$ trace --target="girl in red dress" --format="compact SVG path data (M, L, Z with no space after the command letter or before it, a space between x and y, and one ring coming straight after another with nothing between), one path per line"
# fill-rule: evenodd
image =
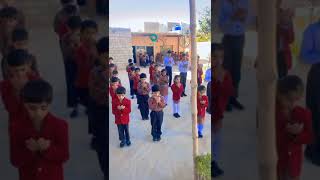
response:
M308 109L301 107L297 105L299 101L303 96L303 85L302 81L299 77L295 76L286 76L286 77L278 81L277 97L276 112L276 136L278 160L277 164L278 180L300 180L303 158L303 145L312 143L312 128L311 113Z
M198 87L197 105L198 115L198 122L197 120L198 126L198 137L201 138L203 137L202 130L203 132L203 127L205 119L206 109L208 106L208 96L204 95L206 94L206 87L202 85Z
M184 89L182 83L180 81L180 77L181 79L180 75L176 75L174 78L174 83L175 84L171 85L171 88L173 96L173 114L174 112L173 116L177 118L182 117L179 114L180 108L179 104L180 102L181 94L182 94Z

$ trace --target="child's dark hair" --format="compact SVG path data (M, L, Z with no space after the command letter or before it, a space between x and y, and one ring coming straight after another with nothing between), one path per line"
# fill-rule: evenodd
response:
M60 2L62 5L71 4L69 3L74 3L74 0L60 0Z
M224 48L222 44L218 43L212 43L211 46L212 52L219 51L224 51Z
M72 16L78 14L78 10L77 6L76 6L72 4L67 4L69 5L66 5L63 9L65 13L69 16Z
M108 37L102 37L97 43L96 47L97 47L98 54L100 55L108 52L108 44L109 42Z
M14 19L17 19L18 14L18 10L14 7L9 6L7 7L3 7L5 8L1 9L0 13L0 17L3 18L12 19L10 18Z
M175 80L182 77L179 75L175 75L174 77L174 81L177 81Z
M81 32L82 32L87 29L91 28L96 30L97 31L98 30L98 26L96 22L92 20L84 20L81 25Z
M199 92L207 90L205 89L207 88L203 85L200 85L198 88L198 90Z
M70 16L72 17L68 18L67 23L68 27L72 30L80 29L81 27L82 20L80 16Z
M166 72L166 69L163 69L162 68L161 73Z
M11 38L12 38L12 42L23 41L28 40L29 34L28 36L28 31L24 28L17 28L13 30Z
M12 51L8 54L7 59L8 66L13 67L21 66L26 64L29 63L31 56L26 50L18 49Z
M118 73L117 69L116 71L115 69L112 73L113 75L117 75Z
M279 94L286 95L290 93L291 92L293 92L302 90L302 92L304 87L302 79L295 75L290 75L278 80L277 86L277 90Z
M129 64L133 62L132 59L128 59L128 62Z
M140 68L136 67L135 70L136 71L140 71Z
M131 71L135 71L136 66L135 68L133 65L130 69Z
M47 82L43 80L31 80L33 81L29 81L23 88L21 92L21 96L24 103L46 103L50 104L52 103L53 95L53 89L51 85Z
M116 94L126 94L126 89L125 88L121 86L120 88L119 86L116 90Z
M113 57L109 57L109 60L113 60Z
M151 89L152 89L152 92L159 92L160 90L160 89L159 85L153 85Z
M111 83L119 82L121 80L117 77L112 77L111 79Z

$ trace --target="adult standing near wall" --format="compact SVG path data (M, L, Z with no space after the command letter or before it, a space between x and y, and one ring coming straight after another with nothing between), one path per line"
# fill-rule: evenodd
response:
M312 145L308 145L305 152L305 155L307 159L311 160L312 163L320 166L320 84L319 80L320 74L320 43L319 45L320 38L319 33L320 35L320 20L307 27L304 33L303 38L301 49L301 57L305 64L311 64L312 66L308 74L307 80L306 97L306 103L307 107L311 110L312 114L314 135L314 142Z
M248 14L248 0L222 0L221 4L218 22L221 30L224 34L222 42L224 47L225 54L224 65L226 69L230 72L233 80L233 85L236 91L234 97L230 98L229 105L227 106L227 110L230 111L232 110L232 106L240 110L244 110L244 106L237 100L239 92L239 86L241 78L241 69L243 52L245 40L245 28L247 20Z
M172 56L172 52L170 50L167 52L167 56L164 58L164 62L165 68L169 77L169 86L171 86L172 80L172 68L174 64L174 60Z

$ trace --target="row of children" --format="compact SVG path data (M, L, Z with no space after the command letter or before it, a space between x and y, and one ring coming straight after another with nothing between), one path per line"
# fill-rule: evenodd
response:
M299 77L292 75L278 79L276 105L276 144L278 160L277 163L277 169L278 179L281 180L286 179L299 180L301 174L303 158L303 145L312 143L312 137L313 137L311 121L311 114L309 110L298 105L299 100L303 97L303 85L302 81ZM217 161L219 160L218 151L220 149L221 139L222 120L225 109L228 102L228 98L233 95L233 90L231 77L228 71L223 68L222 63L223 65L224 50L222 45L218 44L213 50L213 62L214 74L212 83L213 109L212 148L213 161L212 164L212 176L217 177L223 175L224 171L219 166Z
M1 17L1 28L5 33L0 37L5 40L2 46L2 71L4 80L1 83L1 95L4 104L9 116L9 129L11 160L13 165L19 169L20 179L36 179L36 177L42 177L39 179L50 179L54 180L63 179L63 171L62 164L69 158L68 141L68 134L67 123L49 113L48 107L52 100L52 88L50 84L40 79L40 74L38 71L35 58L27 51L28 33L23 23L20 23L20 14L15 7L5 7L0 11ZM107 52L108 40L106 37L100 39L98 43L95 43L95 38L98 28L96 23L91 20L81 20L77 13L77 7L67 0L62 0L63 7L56 17L55 28L59 34L65 65L68 90L68 104L75 108L79 101L86 106L88 110L89 128L90 133L94 135L95 148L97 152L100 165L104 173L106 173L107 155L106 131L107 127L106 121L107 113L107 67Z

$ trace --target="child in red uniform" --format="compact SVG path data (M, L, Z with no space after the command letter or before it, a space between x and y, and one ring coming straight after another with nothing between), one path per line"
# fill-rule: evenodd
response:
M173 104L173 114L174 112L173 116L176 118L182 117L179 115L180 107L180 99L183 92L183 86L180 81L180 75L176 75L174 78L174 83L171 87L172 92Z
M160 95L160 90L158 85L154 85L153 87L152 85L152 96L149 98L148 103L149 106L151 111L150 115L151 119L151 126L152 126L151 130L151 134L153 138L153 141L160 141L161 139L162 132L161 129L163 121L163 117L164 115L163 110L166 106L163 96Z
M61 40L66 33L68 33L68 29L67 24L68 19L72 16L74 16L78 15L78 11L77 6L76 6L70 2L66 2L68 1L62 3L63 6L61 10L59 10L54 19L54 22L53 27L55 32Z
M10 52L7 58L8 64L8 79L1 81L0 86L0 91L3 103L8 113L9 117L9 127L14 124L14 117L19 116L22 111L24 110L20 96L20 92L24 85L30 80L39 78L33 74L29 70L29 56L27 52L23 50L15 50Z
M133 78L133 86L134 94L136 95L137 99L137 104L139 100L138 95L139 97L138 93L137 89L138 91L138 86L140 79L140 68L135 68L135 72Z
M151 87L153 84L154 73L155 67L155 63L153 62L152 61L149 68L150 82Z
M213 177L217 177L222 175L225 173L220 168L217 163L218 159L218 151L220 148L221 134L223 114L224 114L229 99L234 93L234 88L233 88L231 75L228 71L224 69L223 64L224 50L221 45L217 45L213 52L213 58L212 62L214 73L211 87L212 89L212 94L213 98L212 103L213 117L212 115L213 120L212 137L213 135L212 151L213 158L212 167L212 171Z
M304 87L302 81L299 77L295 76L287 76L282 79L278 81L277 97L276 116L276 131L277 145L278 161L277 165L278 175L278 180L300 180L301 173L303 160L303 145L312 143L312 127L311 112L304 108L297 105L299 101L303 96L303 91Z
M119 78L119 83L121 87L121 81L119 77L117 76L119 76L119 72L116 70L115 69L112 73L112 77L115 77Z
M164 97L166 105L168 102L168 88L169 88L168 86L169 78L166 73L166 69L162 69L161 72L161 76L159 78L159 82L158 80L160 89L160 94Z
M26 109L26 113L20 116L21 120L10 133L11 141L11 159L12 163L19 171L19 180L40 180L44 179L49 180L64 180L63 169L63 165L69 158L68 126L65 120L58 118L49 112L49 106L51 103L53 94L51 85L43 80L34 80L29 82L28 82L22 90L21 94L24 105Z
M120 87L116 90L117 98L113 101L112 106L112 112L115 116L115 123L117 124L118 130L119 135L120 145L121 148L125 146L125 145L130 146L131 144L129 132L129 126L131 107L131 101L125 97L126 91L124 87Z
M148 120L149 118L149 109L148 102L150 90L151 90L150 85L147 81L146 83L146 78L147 78L145 73L141 73L140 76L140 81L138 85L139 103L139 108L141 113L142 119L143 120Z
M77 93L79 97L80 102L86 107L88 106L88 99L89 95L88 88L88 83L90 72L94 66L95 62L97 58L96 42L95 39L98 31L98 27L95 21L90 20L86 20L82 22L81 27L80 37L81 39L80 46L77 48L76 53L76 65L77 70L76 83Z
M198 116L197 115L198 119L197 123L198 125L198 137L201 138L203 137L203 132L202 134L205 119L206 109L208 106L208 96L204 95L206 94L206 90L205 86L201 85L198 88L197 104Z
M119 86L120 88L119 80L120 79L116 77L112 77L111 80L111 82L109 90L111 98L112 101L117 98L116 94L116 90Z
M135 67L133 65L130 69L129 79L130 83L130 91L131 99L134 99L135 92L134 91L134 86L133 88L134 84L135 71Z
M159 85L159 79L161 74L161 70L159 69L162 67L156 64L154 70L152 74L153 74L153 85Z

